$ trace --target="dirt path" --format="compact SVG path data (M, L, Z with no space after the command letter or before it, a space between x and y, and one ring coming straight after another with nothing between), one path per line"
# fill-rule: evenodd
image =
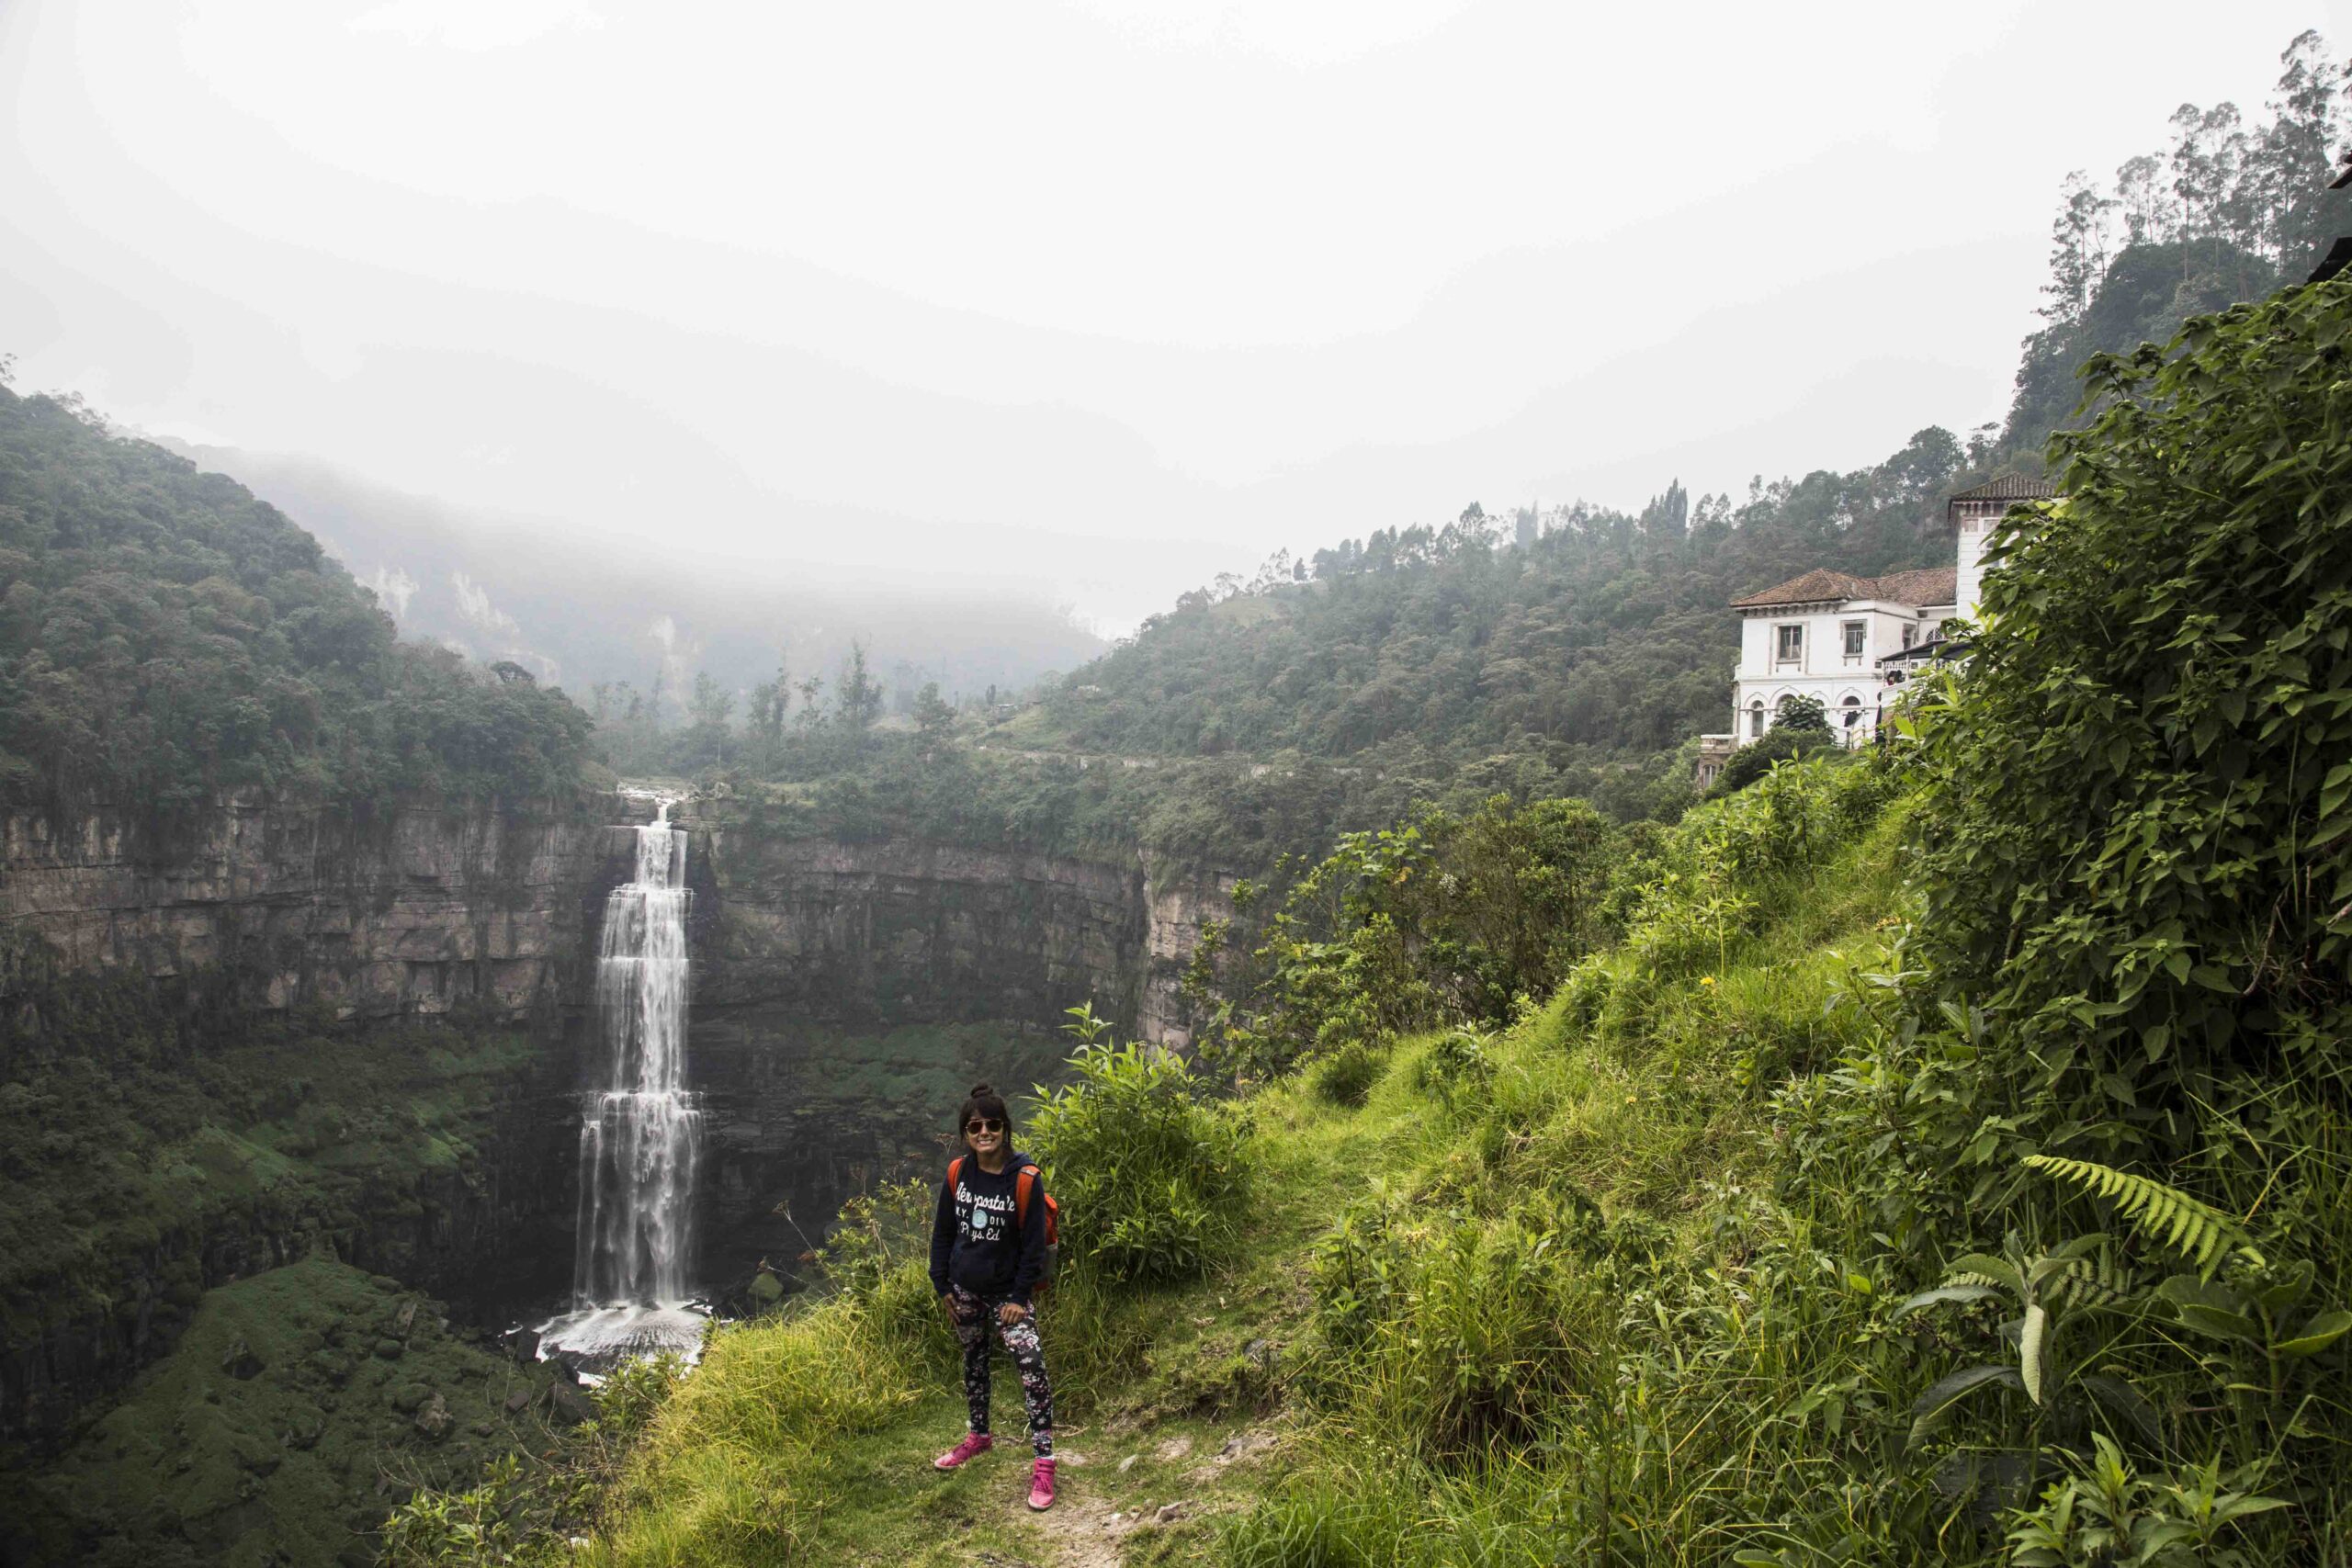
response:
M1035 1542L1023 1555L984 1550L973 1559L978 1568L1120 1568L1126 1560L1124 1544L1129 1536L1193 1527L1247 1504L1264 1479L1260 1462L1281 1445L1276 1432L1262 1428L1237 1430L1221 1441L1210 1436L1196 1449L1193 1436L1147 1428L1101 1450L1065 1450L1057 1506L1042 1515L1030 1512L1022 1497L1009 1497L1004 1506L1004 1525Z

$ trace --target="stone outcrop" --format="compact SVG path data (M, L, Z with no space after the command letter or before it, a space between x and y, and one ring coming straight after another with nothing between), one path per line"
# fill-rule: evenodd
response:
M1058 1025L1065 1009L1087 1002L1136 1037L1182 1049L1191 1039L1180 982L1204 920L1229 918L1232 877L1158 874L1139 857L1118 863L1010 849L978 849L908 839L854 842L776 835L725 802L695 802L676 817L695 833L690 863L699 905L694 1005L697 1010L786 1005L807 1017L860 1025L989 1020Z
M248 792L164 825L106 811L65 820L20 812L0 821L0 930L63 971L125 971L167 987L213 976L232 988L221 1000L241 1010L281 1010L300 1003L323 1003L345 1020L437 1016L466 1010L513 1022L577 996L576 976L596 907L627 850L620 798L595 795L519 812L478 806L403 806L367 813L331 806L267 802Z
M1116 863L908 840L846 841L779 833L753 807L722 800L693 802L673 817L693 832L687 867L695 896L689 1074L706 1113L699 1213L706 1275L721 1289L747 1280L762 1258L784 1269L818 1237L843 1200L883 1180L935 1168L945 1106L930 1102L981 1075L1015 1088L1051 1077L1067 1052L1064 1009L1089 1002L1125 1035L1181 1049L1190 1043L1180 981L1204 920L1228 916L1231 879L1155 876L1139 859ZM871 1064L843 1057L841 1042L910 1026L989 1024L989 1064L937 1061L944 1084L922 1100L856 1090Z

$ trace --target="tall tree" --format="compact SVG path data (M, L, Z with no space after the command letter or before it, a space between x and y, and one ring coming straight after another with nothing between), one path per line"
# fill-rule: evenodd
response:
M868 655L862 640L854 639L835 682L834 702L835 715L854 741L862 739L882 711L884 693L872 672Z
M749 738L763 769L772 767L780 756L792 692L787 657L780 650L775 674L769 680L758 683L752 688L748 713Z

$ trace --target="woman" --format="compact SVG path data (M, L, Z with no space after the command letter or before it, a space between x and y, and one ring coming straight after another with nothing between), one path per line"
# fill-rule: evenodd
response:
M960 1342L970 1423L963 1440L933 1461L939 1470L955 1470L993 1446L989 1429L990 1372L988 1336L990 1322L1019 1373L1035 1454L1030 1507L1042 1512L1055 1500L1051 1393L1030 1297L1046 1269L1046 1221L1044 1185L1033 1160L1013 1151L1009 1114L1002 1098L985 1082L973 1088L957 1119L968 1153L953 1161L938 1199L931 1252L931 1279Z

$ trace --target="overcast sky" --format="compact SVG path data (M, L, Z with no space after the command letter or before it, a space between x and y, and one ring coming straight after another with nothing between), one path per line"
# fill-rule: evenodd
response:
M2059 179L2158 145L2180 101L2262 103L2287 39L2307 26L2352 44L2343 5L2149 1L1916 6L1079 0L996 6L507 0L187 0L175 6L0 0L0 340L22 389L78 389L118 423L199 442L311 455L403 489L660 547L677 559L1042 581L1117 630L1216 572L1381 526L1579 496L1631 507L1678 476L1695 491L1883 457L1917 427L1996 419L2035 304Z

